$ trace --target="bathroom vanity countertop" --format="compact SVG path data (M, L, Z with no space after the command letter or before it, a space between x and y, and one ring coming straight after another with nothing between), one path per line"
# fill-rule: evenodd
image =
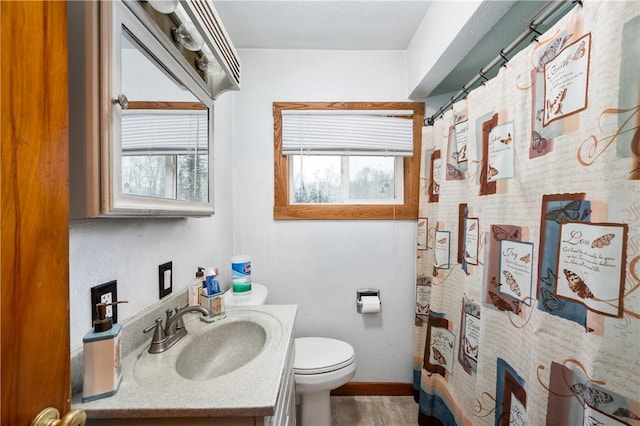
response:
M121 365L123 377L119 389L115 395L94 401L83 403L81 392L72 396L72 408L85 410L88 418L101 419L203 417L270 416L274 415L279 390L289 349L292 348L294 322L298 305L262 305L243 307L229 307L226 318L210 324L199 320L198 315L190 314L184 317L188 335L162 354L147 354L150 338L142 345L123 356ZM250 317L252 312L256 312L256 323L262 318L271 317L268 327L273 328L273 317L281 324L281 333L267 341L263 350L251 361L236 370L209 380L190 380L171 373L177 356L183 347L193 340L208 327L238 318ZM145 378L141 381L139 370L134 371L137 362L145 359L148 374L150 358L152 369L157 365L157 375L144 374Z

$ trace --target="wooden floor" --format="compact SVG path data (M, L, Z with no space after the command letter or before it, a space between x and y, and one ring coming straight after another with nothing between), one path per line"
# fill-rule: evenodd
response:
M418 416L418 406L411 396L331 396L332 418L332 426L417 426Z

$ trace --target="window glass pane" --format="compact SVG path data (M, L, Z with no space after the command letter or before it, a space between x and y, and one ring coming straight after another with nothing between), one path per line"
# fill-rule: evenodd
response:
M175 167L174 156L152 155L144 156L122 156L122 190L123 194L132 194L152 197L169 198L175 198L174 190L175 172Z
M364 156L349 156L349 195L351 200L370 200L395 199L395 171L396 157Z
M343 203L341 177L341 157L337 156L297 156L291 156L292 172L292 197L293 203Z
M208 175L207 171L208 167L208 160L207 155L178 155L178 172L177 187L177 199L182 200L208 202Z

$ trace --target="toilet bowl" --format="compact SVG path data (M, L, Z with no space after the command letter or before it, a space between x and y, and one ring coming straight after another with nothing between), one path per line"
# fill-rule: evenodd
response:
M303 337L295 339L294 344L295 348L294 373L296 388L296 393L300 398L300 417L302 426L331 426L330 391L345 384L354 376L356 368L355 357L353 347L347 343L336 339L317 337Z
M330 394L332 390L345 384L354 376L356 368L355 354L352 346L345 342L335 339L320 337L302 337L294 339L295 356L294 361L294 377L296 393L300 403L299 408L300 426L331 426L331 417ZM233 294L230 289L225 295L225 304L230 306L247 305L265 305L269 290L263 285L252 282L252 292L248 295L238 296Z

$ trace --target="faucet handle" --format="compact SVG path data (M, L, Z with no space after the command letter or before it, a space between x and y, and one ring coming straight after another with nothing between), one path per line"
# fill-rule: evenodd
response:
M158 353L166 350L167 340L165 331L163 327L163 323L161 318L157 318L154 324L144 329L143 332L147 333L154 329L154 332L148 352L151 353Z
M173 315L173 311L172 309L168 309L165 311L166 317L167 324Z
M183 316L179 316L176 322L176 331L181 329L185 327L183 319ZM188 304L184 306L177 306L175 309L175 315L179 315L177 314L181 311L180 310L188 306Z
M175 324L171 319L175 316L172 309L168 309L164 312L166 313L165 330L166 335L170 335L174 334L176 329Z
M165 339L166 335L163 326L162 319L157 317L154 324L144 329L142 333L147 333L154 329L154 334L152 339L152 343L159 342Z

